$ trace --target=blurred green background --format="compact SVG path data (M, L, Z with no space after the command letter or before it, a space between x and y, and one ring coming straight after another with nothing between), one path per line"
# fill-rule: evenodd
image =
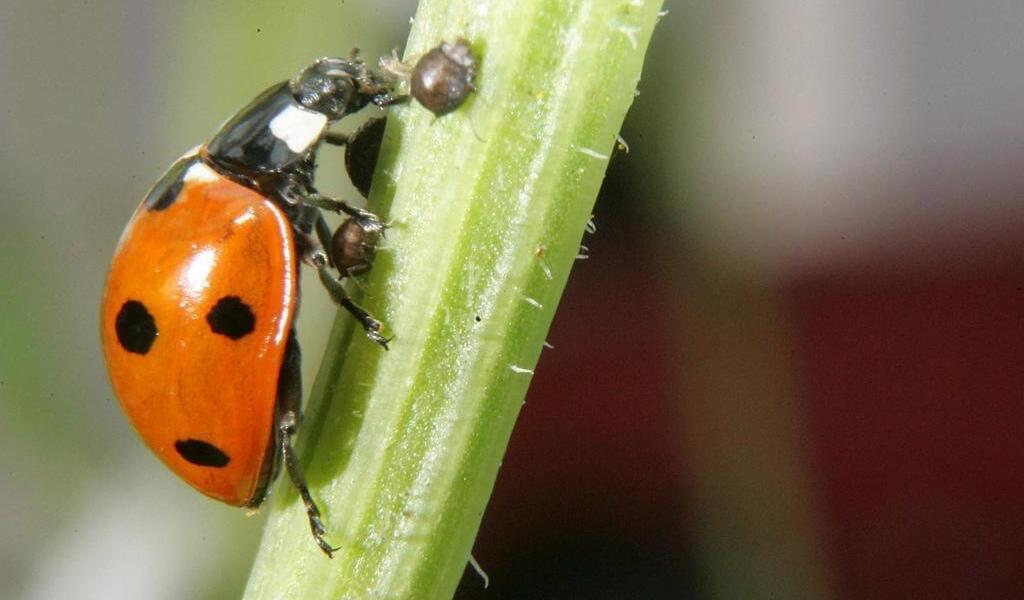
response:
M543 356L474 553L492 578L488 591L470 574L459 589L464 598L791 598L1020 597L1024 591L1024 449L1024 118L1024 7L1014 2L749 1L728 3L673 2L654 36L639 94L622 133L631 150L614 156L595 214L597 233L585 237L591 258L578 263ZM371 58L402 46L415 5L407 2L205 2L0 0L0 558L0 598L230 598L241 592L262 520L206 499L173 477L136 439L109 390L99 345L96 317L105 271L122 227L143 194L169 164L260 91L321 55L345 55L355 45ZM334 310L307 272L299 329L311 382ZM354 199L341 174L341 153L327 148L321 158L321 188Z

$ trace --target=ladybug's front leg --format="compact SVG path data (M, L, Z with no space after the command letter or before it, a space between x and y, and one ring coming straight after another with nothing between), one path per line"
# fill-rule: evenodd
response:
M345 146L348 144L350 136L341 132L329 131L324 134L323 141L328 144L341 147Z
M277 427L282 459L291 482L298 492L305 506L312 534L319 547L329 558L338 549L330 545L325 538L325 529L319 509L312 497L303 475L299 460L292 445L292 439L298 428L302 394L301 377L301 356L293 328L290 333L287 348L278 383L278 408Z

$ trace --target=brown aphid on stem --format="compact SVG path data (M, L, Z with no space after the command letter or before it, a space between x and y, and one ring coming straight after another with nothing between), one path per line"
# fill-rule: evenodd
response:
M386 117L377 117L368 120L353 133L347 137L345 147L345 165L351 182L363 197L368 197L371 183L384 135L386 121Z
M338 270L345 276L353 276L366 272L370 267L379 237L379 232L366 230L355 218L347 218L338 228L332 237L330 248L331 259Z
M429 51L418 60L411 73L411 94L418 102L437 116L441 116L454 110L463 104L470 92L474 91L477 62L467 40L460 38L452 42L444 42Z

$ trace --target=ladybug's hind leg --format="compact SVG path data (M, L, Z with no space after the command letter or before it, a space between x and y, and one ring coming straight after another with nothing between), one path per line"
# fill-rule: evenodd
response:
M282 441L281 446L283 459L288 475L299 494L305 506L312 534L316 542L323 552L329 557L333 557L333 552L339 549L330 545L325 538L325 528L318 507L312 497L304 478L298 458L292 445L291 439L297 428L297 415L293 411L283 414L278 426Z
M300 496L305 506L312 534L317 544L327 556L331 557L338 548L331 546L325 539L325 529L319 509L312 497L305 480L299 460L292 444L292 439L297 430L300 418L302 389L301 382L301 356L293 328L290 333L285 357L278 384L278 405L277 434L280 440L281 458L290 479Z

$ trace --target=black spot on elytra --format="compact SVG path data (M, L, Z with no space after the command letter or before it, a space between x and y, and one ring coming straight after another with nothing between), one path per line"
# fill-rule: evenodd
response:
M166 209L177 200L184 184L184 175L188 168L198 161L198 157L189 157L176 162L154 186L149 192L144 200L144 204L150 211L161 211Z
M206 318L213 332L237 340L252 332L255 326L255 316L250 307L237 296L225 296L220 299L208 313Z
M158 335L158 331L153 317L142 302L135 300L128 300L122 306L115 319L115 330L119 343L126 351L142 355L147 353Z
M184 459L193 464L201 466L220 468L225 466L230 462L230 458L221 450L215 446L205 441L190 438L185 440L179 440L175 442L174 446L176 450Z

